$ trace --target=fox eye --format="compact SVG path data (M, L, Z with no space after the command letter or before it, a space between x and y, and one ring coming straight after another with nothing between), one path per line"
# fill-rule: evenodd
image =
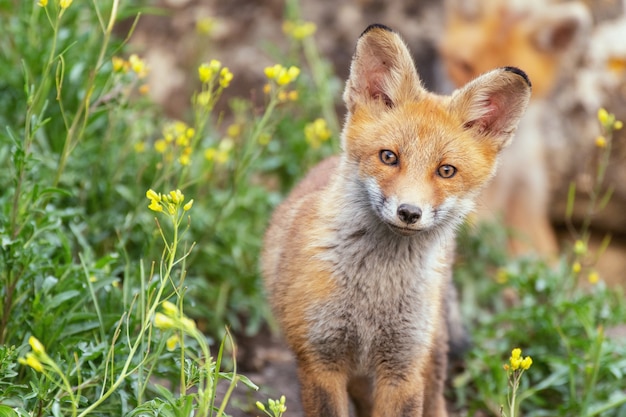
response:
M445 178L451 178L455 175L457 170L454 166L446 164L439 166L438 170L437 168L437 173L440 177Z
M379 154L380 160L385 164L390 166L394 166L398 164L398 156L393 152L389 150L381 150Z

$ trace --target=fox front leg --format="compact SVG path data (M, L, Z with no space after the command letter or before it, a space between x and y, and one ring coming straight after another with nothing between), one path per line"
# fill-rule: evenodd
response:
M424 403L425 382L423 377L416 367L408 368L403 373L390 373L386 372L380 373L376 379L374 391L374 409L373 416L378 417L423 417Z
M348 379L346 374L335 370L325 369L320 369L319 363L314 366L309 366L304 363L299 363L298 370L299 379L301 386L301 398L305 417L349 417L348 396L346 388Z

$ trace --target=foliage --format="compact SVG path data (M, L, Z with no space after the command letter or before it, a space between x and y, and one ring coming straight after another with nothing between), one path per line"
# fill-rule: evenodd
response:
M617 334L626 322L626 302L621 288L608 288L600 278L595 263L608 243L607 238L597 253L593 253L587 248L591 233L589 218L577 227L568 216L573 243L554 265L534 258L508 259L505 252L507 235L499 225L482 225L474 229L466 228L459 238L460 258L455 274L463 295L462 310L470 322L474 348L470 351L465 371L456 377L453 383L457 405L468 409L470 415L478 410L489 410L492 415L500 415L504 403L512 416L520 407L524 416L626 416L626 395L622 383L626 370L626 346ZM603 182L613 131L623 126L611 113L601 110L597 116L604 134L601 141L596 140L599 161L588 209L590 217L600 213L610 195ZM526 377L516 379L513 385L519 392L517 399L505 398L508 372L502 370L503 355L513 345L531 353L533 366ZM571 216L573 200L571 196L567 215Z
M121 415L222 413L236 382L252 384L234 371L223 371L222 355L235 350L232 344L221 342L214 358L209 351L210 336L229 340L226 324L238 331L254 332L268 316L256 267L261 239L270 211L297 176L331 150L328 127L320 121L308 136L317 141L315 150L305 139L305 128L325 104L318 100L311 70L299 67L303 38L292 38L290 52L268 77L263 104L235 98L228 112L214 114L223 91L238 79L227 66L216 60L199 64L197 74L190 74L197 84L186 120L167 120L147 95L149 67L138 54L130 54L126 44L138 18L138 4L116 0L77 3L67 0L20 2L0 0L0 24L5 34L0 41L0 165L0 182L6 186L0 196L0 402L20 415ZM182 204L182 191L193 196L193 223L181 216L168 226L156 224L148 208L171 217L192 208ZM161 329L163 313L158 309L169 299L179 310L167 317L177 325ZM232 384L222 401L217 401L214 386L223 378ZM130 20L131 32L118 39L113 30L120 19ZM162 195L150 189L175 191Z

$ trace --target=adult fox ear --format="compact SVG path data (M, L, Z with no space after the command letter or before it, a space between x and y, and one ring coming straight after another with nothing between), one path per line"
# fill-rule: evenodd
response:
M543 13L539 14L532 19L531 37L536 47L540 50L549 53L562 53L567 51L579 44L585 39L591 30L592 22L591 14L585 5L579 2L548 5Z
M370 104L385 106L390 108L402 101L409 98L415 99L423 89L418 76L410 53L404 42L397 33L383 25L375 24L369 26L361 35L357 43L356 50L350 68L350 75L346 85L343 97L349 112L353 112L357 106Z
M493 142L499 150L509 144L529 101L531 90L531 82L523 71L514 67L503 67L484 74L454 92L451 99L451 112L457 115L462 122L464 128L473 130L477 136L486 138Z

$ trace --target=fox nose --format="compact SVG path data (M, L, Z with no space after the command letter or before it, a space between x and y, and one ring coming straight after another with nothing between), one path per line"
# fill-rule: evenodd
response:
M417 222L421 218L422 214L422 210L418 207L413 205L407 204L401 204L397 210L397 214L401 221L407 224L413 224Z

